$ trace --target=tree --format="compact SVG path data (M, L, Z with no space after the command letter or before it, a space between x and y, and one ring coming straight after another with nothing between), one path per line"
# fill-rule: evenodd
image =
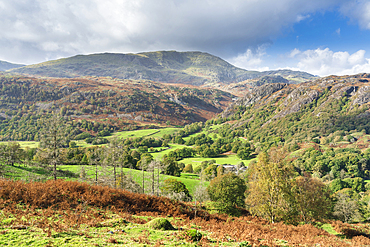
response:
M178 164L174 158L166 157L165 156L162 160L163 168L163 173L167 175L175 176L179 177L181 174L181 172L179 168Z
M142 192L144 195L145 191L145 171L148 167L148 166L153 159L153 157L152 155L148 153L144 153L141 157L140 161L138 162L142 171ZM153 172L154 174L154 169Z
M117 173L118 175L117 169L120 164L122 167L122 155L121 148L119 145L119 140L117 139L113 139L110 143L106 150L104 162L106 165L114 167L113 168L113 184L115 189L117 185Z
M183 193L184 195L184 199L187 201L191 201L192 198L189 192L184 183L173 178L169 178L163 181L163 186L161 187L162 193L166 195L170 195L174 193L178 193L176 194Z
M22 148L21 150L20 144L17 142L8 142L8 144L6 145L0 145L0 162L1 162L7 165L12 165L13 167L15 163L20 163L24 157L24 152Z
M138 183L134 181L130 175L126 175L125 173L122 173L118 175L117 180L117 188L118 188L130 191L136 193L140 193L142 192L142 188Z
M217 176L220 176L224 174L225 172L225 167L224 169L223 165L219 165L217 168Z
M249 166L248 187L248 194L246 202L251 213L266 218L271 222L275 222L282 219L288 220L285 218L292 216L291 211L295 208L291 205L293 200L291 191L293 179L293 168L284 162L285 154L281 150L273 149L268 153L261 153L258 158L258 162Z
M251 151L252 150L248 147L244 148L239 148L237 152L237 157L243 160L246 160L250 158Z
M40 149L39 151L43 152L44 156L48 162L49 165L53 167L53 176L55 181L57 178L57 165L61 163L62 157L61 148L68 146L69 141L68 137L70 132L68 130L68 126L64 118L61 115L55 114L50 118L42 120L43 128L41 132L40 147L45 149Z
M293 191L295 198L295 203L300 216L305 223L313 222L311 221L315 220L319 220L324 219L328 217L331 211L332 207L332 202L330 196L330 192L325 184L317 178L313 178L308 175L296 177L295 182L294 191Z
M194 172L192 164L187 164L183 170L184 173L193 173Z
M217 167L219 167L215 164L210 164L204 171L203 169L202 175L204 175L205 179L209 181L210 180L214 178L218 175L217 171Z
M236 175L232 173L228 173L221 176L214 178L211 182L207 189L209 195L211 200L215 202L215 207L221 212L226 213L230 213L232 214L236 212L235 207L236 206L240 207L244 207L245 203L245 196L244 194L246 190L246 186L245 181Z
M360 219L361 216L360 216L358 204L357 204L356 200L352 199L347 193L338 192L336 196L337 197L337 201L334 207L334 212L333 214L342 221L345 222L352 222Z

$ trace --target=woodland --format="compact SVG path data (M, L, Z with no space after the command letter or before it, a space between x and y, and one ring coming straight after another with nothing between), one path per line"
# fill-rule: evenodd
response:
M91 77L67 79L18 76L2 74L0 78L0 179L0 243L5 245L76 246L134 245L245 246L365 246L370 244L370 146L370 125L369 118L370 87L368 74L321 78L301 84L290 84L285 81L275 83L264 77L262 85L254 85L255 81L247 81L252 88L238 95L210 87L175 85L149 81Z

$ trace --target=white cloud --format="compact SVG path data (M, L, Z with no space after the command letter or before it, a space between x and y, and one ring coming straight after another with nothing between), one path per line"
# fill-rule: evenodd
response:
M267 56L266 55L264 46L260 46L257 50L253 51L252 49L248 49L245 53L239 55L231 59L230 58L230 63L234 65L235 66L249 70L265 71L270 69L268 68L270 67L262 66L263 60L264 62L263 57Z
M296 48L292 50L288 56L288 57L293 58L302 52L298 49Z
M359 22L360 26L365 29L370 29L370 1L368 0L351 0L353 1L348 1L343 5L341 7L341 12L345 15Z
M369 73L370 71L370 59L365 57L366 50L360 50L352 54L345 51L333 52L329 48L321 49L319 48L315 50L308 50L301 52L296 52L299 50L295 49L290 53L295 55L293 56L299 60L295 67L290 69L305 71L315 75L323 76L334 75L346 75L366 72Z
M339 27L336 31L337 35L340 36L341 30Z
M343 0L313 0L309 1L293 0L247 0L212 1L206 0L90 0L26 0L1 0L0 5L0 47L2 51L0 59L15 62L31 63L42 61L47 58L73 55L77 53L114 52L135 52L155 50L200 50L224 57L232 57L245 52L249 48L255 48L262 44L269 42L280 33L282 29L306 18L312 13L349 1Z

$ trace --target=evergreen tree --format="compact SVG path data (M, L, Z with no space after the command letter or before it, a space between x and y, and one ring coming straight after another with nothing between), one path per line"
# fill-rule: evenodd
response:
M53 176L56 181L57 178L57 165L62 162L62 155L61 148L68 146L69 140L68 136L69 136L70 131L68 130L68 126L64 118L58 114L54 114L51 118L43 119L42 123L43 127L40 135L40 147L44 149L38 150L43 153L44 158L47 160L49 165L53 167Z

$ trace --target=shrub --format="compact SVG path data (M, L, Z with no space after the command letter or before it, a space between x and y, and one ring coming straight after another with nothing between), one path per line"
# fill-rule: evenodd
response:
M189 192L184 183L173 178L169 178L165 180L164 179L163 185L161 188L161 189L163 193L168 195L174 193L184 193L187 198L191 200L191 196Z
M150 221L151 222L146 223L146 226L152 229L157 230L175 230L175 229L172 225L167 219L163 218L156 218Z
M193 241L200 241L202 237L202 235L199 231L194 229L187 230L185 234L187 239Z

